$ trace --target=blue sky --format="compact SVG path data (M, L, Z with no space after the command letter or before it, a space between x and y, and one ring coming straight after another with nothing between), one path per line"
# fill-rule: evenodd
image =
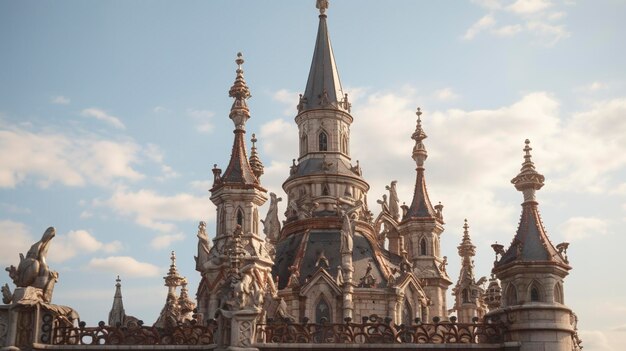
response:
M170 250L176 250L179 270L189 278L192 292L200 279L193 262L197 221L207 220L210 237L214 234L214 208L208 199L212 164L227 165L232 139L228 92L234 78L236 52L243 51L245 76L253 94L247 131L258 133L260 154L267 171L260 181L279 195L296 149L295 105L306 83L318 22L314 1L263 1L108 1L0 1L0 241L0 264L11 265L51 224L58 229L50 251L50 265L61 274L53 301L74 306L90 325L108 317L117 273L121 276L126 311L152 324L166 297L161 277L167 272ZM626 242L621 232L626 216L626 146L625 1L522 0L410 1L331 0L329 26L341 80L353 103L352 150L370 184L369 205L377 213L375 200L384 194L384 185L396 178L401 201L410 201L415 163L410 159L416 107L421 105L427 140L427 179L431 200L443 202L446 222L442 249L449 259L448 269L456 280L459 260L455 250L462 236L463 219L467 217L474 242L478 247L477 270L487 276L493 260L491 242L510 243L519 219L521 196L509 182L519 172L524 138L531 138L536 168L546 176L546 186L537 194L544 223L553 242L569 241L572 270L565 284L566 303L578 314L585 346L594 350L619 350L626 337L624 268L619 259Z

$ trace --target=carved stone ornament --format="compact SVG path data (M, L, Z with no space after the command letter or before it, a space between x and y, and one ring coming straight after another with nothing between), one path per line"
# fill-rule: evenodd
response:
M44 233L41 240L33 244L25 256L20 253L20 262L17 268L12 265L6 268L11 278L17 287L33 287L42 290L42 300L47 303L51 301L53 289L58 277L58 273L49 269L46 261L46 257L50 242L56 233L55 228L49 227Z
M282 201L282 198L276 196L276 194L272 192L270 195L270 202L269 209L265 218L265 220L260 220L264 227L263 231L266 236L267 240L271 243L275 243L278 239L281 230L280 226L280 222L278 216L278 202Z

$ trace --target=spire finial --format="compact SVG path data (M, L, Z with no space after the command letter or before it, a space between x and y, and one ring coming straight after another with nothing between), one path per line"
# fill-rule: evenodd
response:
M524 196L524 203L531 202L536 202L535 192L543 187L544 183L545 177L536 171L534 164L532 161L532 156L530 152L532 149L530 146L530 139L525 139L524 156L524 161L520 170L520 172L516 177L511 180L517 190L522 192Z
M412 157L416 162L418 167L423 167L424 162L427 157L427 152L425 147L422 141L428 137L423 130L421 123L421 115L423 114L420 107L417 107L416 115L417 115L416 129L411 138L416 141L413 151Z
M320 13L320 15L325 15L325 13L329 6L329 1L327 0L316 0L316 8L319 9Z
M229 116L235 124L236 130L245 130L245 123L250 117L250 115L246 100L251 96L249 89L245 81L243 73L244 73L242 66L244 62L243 56L241 52L237 52L237 57L235 61L237 65L236 76L235 81L229 91L229 96L235 98Z
M116 285L119 285L121 282L120 276L118 274L116 280Z
M260 177L264 172L264 167L260 159L257 151L256 142L258 141L255 134L253 132L252 136L251 141L252 142L251 153L249 160L249 163L257 179L261 178Z
M467 219L464 219L464 223L463 227L464 231L464 238L469 238L469 230L468 232L469 227Z

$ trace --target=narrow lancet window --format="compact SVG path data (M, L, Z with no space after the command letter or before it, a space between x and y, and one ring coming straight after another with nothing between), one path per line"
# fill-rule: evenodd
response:
M243 211L240 209L237 210L236 218L237 224L243 227L243 220L244 218Z
M319 151L327 151L328 147L328 137L326 133L322 131L319 135Z
M331 321L330 316L330 308L324 297L321 297L316 307L315 312L315 320L318 324L322 323L322 319L324 319L328 322L330 322Z
M422 238L419 245L420 255L424 256L425 255L427 254L426 247L426 240L423 238Z
M539 290L538 291L537 287L533 286L531 289L531 294L530 299L531 297L531 302L538 302L540 301L540 297Z

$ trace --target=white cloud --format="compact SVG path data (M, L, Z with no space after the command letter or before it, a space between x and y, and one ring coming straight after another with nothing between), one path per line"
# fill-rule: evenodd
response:
M1 210L7 212L5 213L18 214L30 214L31 212L32 211L28 208L18 206L14 204L6 203L0 203L0 208Z
M434 95L438 100L443 101L448 101L453 100L459 97L451 88L446 88L435 91Z
M159 235L151 240L150 244L153 248L157 249L161 249L170 247L172 243L183 240L186 236L182 233L177 233L175 234L167 234Z
M594 92L592 91L595 91L602 90L607 88L607 85L604 83L598 81L594 81L596 82L593 82L586 87L586 90Z
M556 44L559 40L564 39L570 36L570 34L567 30L564 25L554 25L546 23L539 21L531 21L526 24L527 30L536 37L538 43L547 46L552 46Z
M552 6L551 2L547 0L518 0L514 3L507 7L508 10L518 14L524 15L537 13L547 9Z
M213 131L214 127L211 121L213 116L214 116L214 112L207 110L202 110L190 108L187 109L187 113L196 123L196 128L198 132L205 133L209 133Z
M572 242L585 239L589 237L594 238L598 236L602 236L608 234L608 223L604 220L598 218L588 217L574 217L570 218L559 226L559 230L564 238L568 241Z
M492 30L492 33L498 36L503 37L508 37L513 36L519 33L523 30L522 26L518 24L514 24L516 25L508 25L500 27L496 29Z
M16 127L0 126L0 148L4 151L0 155L0 187L12 188L30 178L37 179L39 187L46 187L53 183L58 183L68 186L83 186L88 183L104 186L121 179L132 180L140 180L145 176L132 167L138 162L140 148L136 143L128 141L122 142L99 139L97 137L84 135L72 137L57 133L43 132L37 133Z
M193 221L206 220L214 214L210 209L209 200L205 197L197 197L193 195L185 193L181 193L170 196L161 195L151 190L147 190L143 189L136 192L128 191L124 189L117 189L113 195L108 199L104 201L95 201L95 206L107 206L117 213L128 216L134 217L134 221L139 225L163 232L173 232L176 228L174 221Z
M157 180L162 181L167 179L174 178L180 175L176 172L169 166L164 163L164 157L159 145L148 143L144 149L144 153L147 158L160 165L161 175L157 177Z
M298 157L298 151L290 148L286 148L285 145L298 145L298 132L297 127L293 122L289 122L283 119L276 119L263 124L261 127L259 135L259 143L263 150L263 155L271 155L274 160L285 162Z
M288 116L293 116L297 111L296 107L298 103L299 99L299 95L297 92L293 92L286 89L281 89L273 94L272 97L274 100L286 105L285 109L283 111L283 115Z
M148 263L140 262L133 258L128 256L112 256L104 258L93 258L86 267L87 269L110 273L127 277L157 277L160 273L160 269L155 265Z
M467 30L463 36L463 39L467 40L471 40L478 34L482 31L495 25L496 21L492 14L487 14L481 18L471 26Z
M105 122L118 129L125 129L125 125L121 122L119 118L111 115L100 109L96 108L90 108L82 110L81 114L86 117L92 117L98 120Z
M195 189L196 190L201 191L205 193L212 187L212 181L206 180L197 180L195 181L191 181L190 184L191 188Z
M490 10L494 10L501 9L502 7L500 0L471 0L471 2Z
M48 256L51 262L63 262L78 255L85 254L92 254L97 252L112 253L119 251L122 247L121 241L113 241L109 243L104 243L98 240L86 230L77 230L75 231L71 231L64 235L58 235L52 240Z
M552 21L556 21L562 19L567 15L565 12L561 11L559 12L554 12L547 15L547 19Z
M55 104L64 105L70 104L70 99L64 96L56 96L51 99L51 103Z
M38 240L31 236L28 229L25 224L10 220L0 220L0 242L3 242L0 246L0 265L6 266L11 265L17 266L20 260L18 253L26 254L32 244L33 244Z

